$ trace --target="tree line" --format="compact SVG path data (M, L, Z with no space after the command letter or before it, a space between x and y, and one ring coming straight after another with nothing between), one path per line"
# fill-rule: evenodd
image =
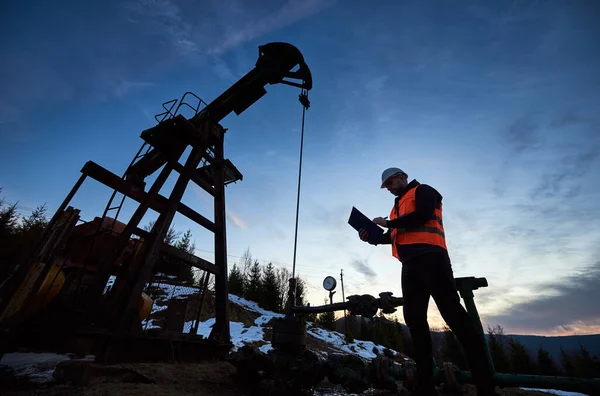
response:
M548 351L540 346L535 353L531 353L515 338L504 334L503 328L500 326L488 327L488 343L492 359L497 372L510 373L589 378L600 378L600 361L597 356L591 353L582 345L573 350L566 350L560 347L560 355L558 359L554 359Z
M347 343L355 340L370 341L374 343L394 350L403 352L408 355L413 350L406 333L406 327L400 323L396 316L388 318L381 312L372 318L365 318L360 316L348 315L344 319L348 321L347 327L343 317L336 321L334 312L325 312L317 315L315 323L326 330L335 331L346 334Z
M531 353L515 338L505 335L501 325L487 328L487 343L497 372L505 373L600 378L600 359L582 346L575 350L566 351L561 347L559 359L554 359L546 349L540 347L535 353ZM276 267L270 262L264 265L253 259L248 249L239 262L232 265L229 275L229 293L258 303L262 308L276 312L284 312L287 303L289 280L292 275L288 269ZM0 196L0 282L7 280L18 264L27 259L32 247L36 245L49 221L45 204L37 207L27 216L18 213L18 203L9 204ZM348 315L348 342L356 339L372 342L403 353L409 357L413 355L410 334L394 315L390 320L383 313L370 318ZM460 344L453 333L446 326L434 340L435 359L438 363L450 361L462 369L468 369L467 362ZM191 266L162 254L154 266L154 273L170 275L175 282L198 286L200 278ZM193 254L195 246L190 229L182 233L170 228L164 239L166 243ZM326 330L345 332L344 319L336 321L334 312L303 316ZM306 305L306 282L297 276L296 305ZM143 228L149 231L154 223L150 222Z
M229 293L246 299L254 302L264 309L279 313L284 312L288 302L289 279L292 277L292 273L287 268L279 267L275 267L271 261L263 265L257 260L253 258L248 248L238 262L233 264L230 270L228 279L229 285ZM306 282L298 275L296 289L296 298L295 305L305 305L306 301Z
M49 222L46 204L36 207L27 217L18 212L18 203L10 204L0 195L0 283L9 278L19 264L28 260L32 246L36 245ZM273 264L261 265L258 260L254 260L248 249L239 263L234 264L230 272L229 284L231 293L256 302L263 308L277 312L282 312L287 303L288 282L292 275L290 271L285 268L275 268ZM200 286L202 272L177 259L161 253L154 266L153 273L159 277L158 281L164 281L166 277L173 282L194 286ZM191 230L177 231L174 227L170 227L164 237L163 242L194 255L195 245ZM304 305L306 301L306 282L299 277L296 292L296 305ZM149 232L155 224L153 220L141 228Z
M536 351L531 352L515 338L504 334L504 329L500 326L488 327L486 340L495 369L498 373L541 375L546 376L563 376L585 378L600 378L600 359L589 351L582 345L574 350L566 350L561 347L560 356L556 359L544 348L540 346ZM348 325L348 342L355 340L369 341L400 352L409 357L414 356L410 334L407 327L399 321L396 316L389 318L380 313L372 318L347 315ZM452 331L446 326L440 331L432 331L432 341L436 363L440 366L444 362L451 362L462 370L469 370L467 360L461 345ZM346 329L343 318L336 320L333 312L318 314L315 323L324 329L345 333Z
M45 204L37 207L27 216L22 215L17 211L18 203L8 204L4 198L0 196L0 284L9 277L20 263L28 259L31 252L31 247L36 245L39 241L42 234L49 221L47 217L47 208Z
M578 349L568 351L561 347L559 359L555 359L548 350L540 346L534 351L530 351L516 338L505 334L501 326L497 325L492 327L488 326L486 339L490 353L496 372L510 374L518 374L552 376L561 376L587 378L595 378L600 377L600 360L582 345ZM468 364L462 348L455 335L448 327L444 327L438 338L438 343L434 342L435 356L437 362L452 362L462 370L468 370Z
M181 283L192 286L200 286L201 279L200 274L201 271L195 269L191 266L177 259L162 253L161 253L155 263L153 270L154 274L171 276L176 283ZM171 226L166 233L163 242L186 252L193 255L195 251L195 244L190 228L184 232L178 231ZM143 226L143 230L151 231L155 221L150 221L147 225Z

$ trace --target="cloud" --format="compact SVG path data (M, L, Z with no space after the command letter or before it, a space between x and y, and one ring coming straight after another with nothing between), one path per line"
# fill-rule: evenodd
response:
M572 198L580 193L581 185L581 179L590 172L593 164L600 155L600 147L592 145L581 148L574 152L564 155L556 160L550 171L543 174L539 183L533 190L531 194L533 199L544 198L552 198L560 195L566 198Z
M122 7L129 21L139 26L140 30L160 35L167 38L168 42L174 47L177 53L185 56L197 53L199 47L193 39L192 30L192 25L185 20L185 16L177 5L171 1L167 0L136 0L123 3Z
M568 126L577 125L589 121L588 119L583 117L575 111L568 111L561 116L552 121L550 125L553 128L560 128Z
M149 82L124 81L115 85L114 92L114 97L121 97L127 95L130 91L139 90L150 87L154 86L156 84Z
M239 45L295 23L316 13L334 3L329 0L308 0L300 2L288 0L274 11L256 6L242 5L236 1L218 2L209 2L200 7L194 2L162 0L133 0L124 5L129 20L147 32L158 33L166 38L180 55L188 57L204 57L216 66L222 75L225 67L218 59L219 56Z
M0 137L13 141L22 140L29 140L31 133L27 128L29 116L41 106L50 106L72 98L75 91L73 83L59 69L47 64L42 56L21 49L14 51L6 51L4 58L0 65L0 110Z
M500 133L501 140L506 143L508 150L494 178L493 190L496 196L506 200L512 192L513 197L522 196L535 201L540 208L546 205L557 206L560 200L569 200L578 196L585 190L584 186L590 182L590 176L600 157L600 143L599 124L593 118L585 117L572 110L563 112L557 111L557 115L546 123L542 123L535 119L533 114L523 116L514 121L506 130ZM514 187L518 185L518 192Z
M552 283L543 284L536 287L536 294L543 296L516 304L501 314L495 315L486 315L485 320L488 324L499 324L514 331L527 332L542 332L552 328L563 332L576 327L581 331L586 327L581 325L587 323L594 324L600 322L600 314L597 303L600 299L600 260L592 266L578 273Z
M539 179L539 184L533 188L531 195L532 199L560 197L570 199L578 195L581 191L582 184L586 182L585 177L589 175L600 157L600 138L598 134L598 125L569 110L551 123L548 132L554 135L555 143L550 163L546 170ZM565 127L572 127L568 134L559 132Z
M232 213L230 209L227 213L227 216L232 220L234 224L240 228L245 229L246 227L246 225L244 221L239 217L233 213Z
M366 277L370 279L374 279L377 275L375 271L371 268L366 260L361 260L357 259L350 262L351 266L358 272L362 274Z
M536 149L540 147L540 140L537 131L538 127L530 117L524 117L516 120L508 129L504 137L511 148L517 152L520 153Z
M255 39L314 14L332 2L315 0L299 2L288 1L273 10L266 7L230 0L225 3L213 0L201 5L191 0L136 0L124 2L107 2L104 13L94 13L84 7L75 7L69 15L56 8L43 15L39 13L31 15L24 7L15 9L13 45L3 48L4 61L0 64L0 84L3 88L0 97L0 135L24 135L23 129L34 108L49 109L70 101L85 100L105 100L124 97L133 92L150 87L155 78L187 65L206 66L223 79L234 80L237 76L222 56L246 41Z
M255 39L272 31L280 29L299 21L333 4L333 1L323 0L307 0L301 1L289 0L276 11L256 21L251 21L244 27L238 30L234 30L225 36L225 38L209 49L207 54L218 55L247 41Z

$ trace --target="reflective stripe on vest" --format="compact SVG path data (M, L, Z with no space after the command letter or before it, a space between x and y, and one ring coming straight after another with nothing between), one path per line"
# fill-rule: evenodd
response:
M421 226L409 229L392 229L391 233L392 249L393 256L400 260L399 252L396 245L423 244L427 244L439 246L447 250L442 218L442 205L438 208L436 208L430 220ZM415 195L417 186L405 193L392 210L389 217L391 220L415 211L416 207Z

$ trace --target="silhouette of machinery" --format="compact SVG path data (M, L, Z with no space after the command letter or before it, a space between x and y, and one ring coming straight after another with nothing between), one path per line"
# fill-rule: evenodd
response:
M299 50L291 44L276 42L259 46L259 56L254 68L209 104L190 92L163 104L164 111L156 116L157 125L142 132L143 144L121 177L90 160L81 168L81 176L51 219L39 245L31 253L31 260L21 265L11 279L0 287L0 323L4 348L33 341L59 344L59 340L86 340L94 345L94 351L108 360L120 349L120 359L146 351L151 344L155 351L164 338L151 339L141 334L141 317L149 313L147 298L142 292L152 276L153 267L159 255L168 255L215 276L215 322L208 340L182 339L181 334L168 340L172 353L174 343L189 342L215 346L217 354L230 349L228 298L225 204L225 186L242 179L242 175L230 160L224 157L224 138L226 130L219 122L232 112L239 115L266 94L265 85L286 84L300 89L300 102L307 109L309 105L307 93L312 87L312 75ZM214 233L214 264L162 242L177 212ZM88 177L112 189L113 193L102 215L90 222L79 224L79 210L68 205L83 183ZM212 221L180 201L191 181L213 197L214 209ZM138 204L127 224L117 220L127 197ZM148 232L140 228L140 222L149 210L157 211L158 217ZM178 175L169 195L158 194L173 171ZM44 308L51 302L60 307L49 316ZM107 293L106 287L110 274L116 274L116 280ZM183 109L194 114L188 119L182 113ZM188 157L180 163L187 151Z

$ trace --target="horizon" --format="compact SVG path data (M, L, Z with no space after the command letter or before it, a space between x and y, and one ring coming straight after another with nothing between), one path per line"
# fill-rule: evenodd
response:
M536 335L600 334L600 270L599 184L600 158L600 25L597 18L600 4L591 0L574 3L500 2L488 5L470 1L461 4L388 2L375 9L367 3L311 0L298 3L273 0L258 4L236 0L196 2L182 0L106 2L101 7L71 0L58 6L39 2L2 6L2 51L5 55L0 75L0 186L7 203L18 202L24 215L45 202L51 217L76 181L85 162L91 160L118 175L124 171L142 142L140 132L157 124L153 118L163 103L190 90L209 103L255 66L259 45L277 41L289 42L300 50L314 77L305 127L296 274L308 281L308 302L320 306L327 295L320 282L328 274L339 281L335 301L341 301L340 270L344 271L345 294L377 294L387 290L400 297L400 263L391 256L389 246L371 246L361 242L347 221L353 205L371 218L388 215L394 198L379 186L384 168L400 167L412 178L436 188L444 198L444 225L455 276L487 277L489 287L475 291L475 301L484 326L501 325L507 334ZM297 99L298 90L281 84L266 86L267 94L238 117L233 113L220 122L226 129L225 154L245 177L226 188L228 268L248 251L259 261L292 269L302 108ZM85 221L101 215L112 190L87 180L71 205L80 209ZM179 231L192 230L197 255L214 263L212 234L178 214L172 226ZM190 183L182 201L212 220L211 196ZM444 323L431 299L429 322L433 328ZM126 221L134 206L128 203L118 220ZM158 217L153 212L143 218L142 225ZM171 176L161 193L174 185Z

